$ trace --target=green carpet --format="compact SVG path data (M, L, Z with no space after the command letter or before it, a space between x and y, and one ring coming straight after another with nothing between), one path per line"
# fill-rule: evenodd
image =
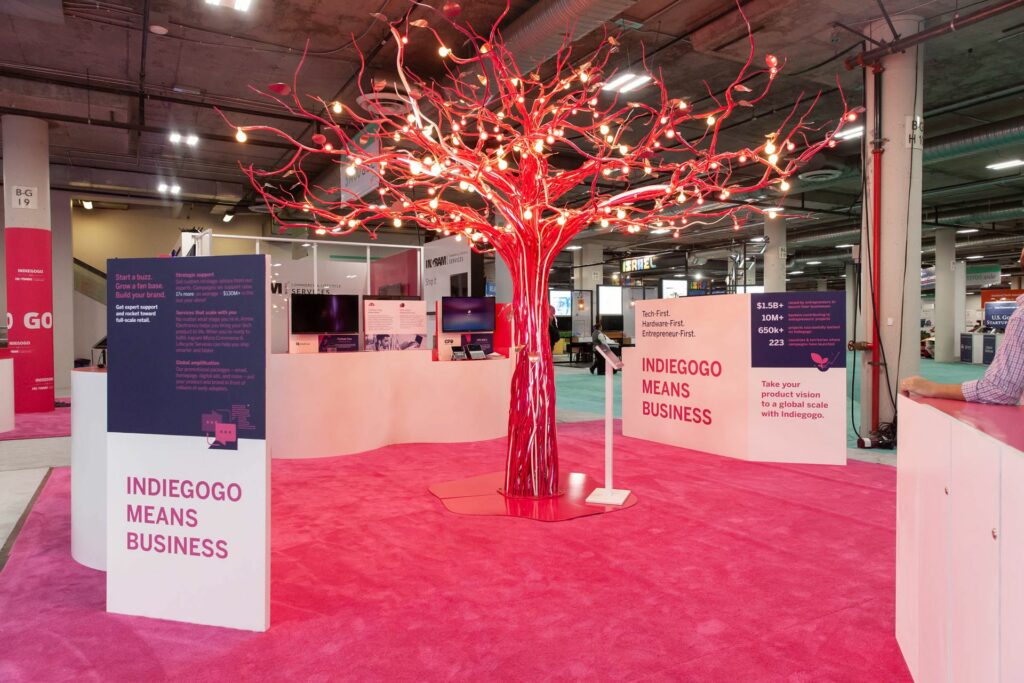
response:
M598 419L604 415L604 397L605 377L592 375L584 368L572 368L556 365L555 380L559 419L563 421ZM936 382L945 383L958 383L982 377L986 366L957 363L940 363L927 359L921 359L921 375ZM854 353L849 353L847 357L847 399L852 387L853 403L853 413L859 427L860 389L862 368L857 360L856 374L854 370ZM621 418L621 373L614 376L615 398L614 415ZM854 430L854 423L847 417L848 447L856 449L857 436ZM850 408L848 403L847 411L849 416ZM852 385L856 376L856 386Z

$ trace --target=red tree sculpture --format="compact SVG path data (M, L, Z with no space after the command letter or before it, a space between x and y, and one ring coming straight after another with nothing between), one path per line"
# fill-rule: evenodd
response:
M372 82L373 91L387 90L407 106L402 113L371 102L368 117L348 108L342 125L342 104L298 95L297 78L291 87L278 85L265 94L291 113L309 118L318 132L301 141L277 129L260 125L235 127L240 142L253 132L271 133L294 145L295 152L279 169L243 169L282 228L313 226L318 234L345 234L362 229L374 235L379 226L408 224L468 240L475 250L494 250L512 273L516 365L512 381L504 494L511 496L542 497L557 495L558 477L553 366L547 332L549 272L557 255L580 231L592 227L636 233L652 227L683 229L686 225L731 219L739 230L738 210L761 213L759 208L728 200L769 187L788 190L787 176L831 141L843 122L856 116L845 108L835 124L813 124L808 118L819 98L799 99L782 122L761 144L727 152L718 148L720 130L737 109L755 106L765 97L782 64L774 55L764 56L765 67L756 69L753 38L746 61L730 85L717 96L708 88L707 106L697 111L685 101L668 96L659 74L646 69L627 83L609 64L619 40L607 35L593 53L573 62L570 36L544 72L522 73L497 30L504 13L486 35L453 23L466 40L457 50L444 44L439 34L422 19L388 23L396 46L397 80ZM361 169L379 178L378 195L365 198L311 181L302 164L310 155L328 155L351 176ZM433 40L448 66L444 83L419 77L406 66L406 48L410 40ZM589 189L584 199L569 201L567 194L582 186ZM364 132L350 135L353 122Z

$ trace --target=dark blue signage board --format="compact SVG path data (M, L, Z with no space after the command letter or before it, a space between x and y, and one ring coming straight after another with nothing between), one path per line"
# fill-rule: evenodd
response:
M960 362L971 363L973 362L973 335L968 333L960 333Z
M983 336L982 357L982 362L985 364L991 364L994 358L996 350L996 334L986 334Z
M986 302L984 309L984 324L988 327L996 329L1005 329L1010 317L1017 310L1017 305L1015 301Z
M266 294L267 256L247 256L117 259L108 260L108 432L203 436L230 449L240 439L265 439L266 430Z
M751 294L751 337L752 367L781 368L816 367L823 372L831 367L846 368L845 319L845 294L841 292L788 292Z

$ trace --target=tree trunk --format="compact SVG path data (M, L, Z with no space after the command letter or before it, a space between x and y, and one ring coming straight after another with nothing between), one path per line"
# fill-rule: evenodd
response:
M516 365L512 381L508 433L508 445L504 493L509 496L541 498L558 495L558 461L555 422L555 390L552 355L548 332L549 304L546 267L543 272L515 279L513 298L514 344L521 347L516 356Z

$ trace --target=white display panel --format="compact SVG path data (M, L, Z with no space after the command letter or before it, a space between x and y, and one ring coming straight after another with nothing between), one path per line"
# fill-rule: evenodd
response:
M600 285L598 288L598 314L602 316L611 315L622 315L622 287L618 286Z
M661 281L661 298L669 299L687 296L688 290L688 280L684 279L667 279Z
M403 300L367 299L363 301L364 349L368 351L408 350L426 348L427 325L426 304L423 300Z

